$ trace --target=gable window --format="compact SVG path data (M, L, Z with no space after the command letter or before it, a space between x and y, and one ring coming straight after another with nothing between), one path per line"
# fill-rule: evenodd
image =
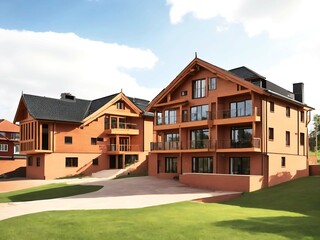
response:
M195 173L213 173L213 158L211 157L192 157L192 172Z
M288 131L286 131L286 146L290 146L290 132Z
M176 110L166 110L165 113L165 124L175 124L177 119L175 118L177 117L176 114Z
M217 79L214 77L213 77L209 79L209 90L216 90L217 86Z
M0 152L8 152L8 144L0 144Z
M274 106L274 102L270 102L270 112L274 112L275 111L274 108L275 110Z
M274 128L269 128L269 140L274 140Z
M78 158L76 157L66 157L65 166L68 167L78 167Z
M236 117L247 116L251 116L252 114L252 100L250 99L248 100L236 102L231 102L230 105L230 117Z
M208 119L208 105L203 105L199 106L191 107L191 121L195 121L204 120Z
M187 96L187 91L181 91L181 96Z
M168 173L177 173L177 158L175 157L166 157L165 160L165 172Z
M72 144L72 137L70 136L65 136L65 144Z
M206 148L208 147L209 131L208 129L200 129L196 130L191 130L190 134L191 136L191 149L201 149Z
M250 175L250 158L248 157L230 157L229 162L230 170L230 174L237 174Z
M250 127L232 127L231 130L231 147L234 148L241 148L252 147L252 128Z
M289 117L290 117L290 107L286 107L286 116Z
M303 146L305 145L305 134L304 133L300 133L300 145Z
M125 109L125 105L123 101L118 101L117 104L117 109L123 109L121 110Z
M206 80L204 79L199 80L193 81L192 85L193 91L193 98L202 98L206 96Z

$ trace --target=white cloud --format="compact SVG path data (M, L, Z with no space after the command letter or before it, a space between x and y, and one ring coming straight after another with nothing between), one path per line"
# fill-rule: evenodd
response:
M249 36L254 36L264 32L268 33L271 38L275 38L292 36L304 32L313 31L320 27L320 16L317 11L320 7L320 2L317 0L270 0L266 1L248 0L228 0L224 1L218 0L167 0L167 4L171 5L170 12L170 19L172 24L180 23L187 14L191 14L198 19L210 19L216 17L222 17L229 23L241 23Z
M50 97L59 98L61 92L70 92L80 98L89 99L93 99L118 92L122 89L125 94L129 96L144 98L151 100L159 91L159 89L148 89L139 85L135 79L125 72L126 70L135 69L152 69L158 59L150 50L146 49L133 48L123 45L106 43L84 39L72 33L39 32L10 30L0 29L0 79L1 83L0 94L0 118L7 118L12 121L22 92Z

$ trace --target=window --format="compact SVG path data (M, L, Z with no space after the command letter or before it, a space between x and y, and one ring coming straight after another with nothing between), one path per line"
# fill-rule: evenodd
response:
M274 106L274 102L270 102L270 112L274 112L275 110Z
M40 167L40 157L37 157L36 160L36 166L39 167Z
M213 77L209 79L209 90L216 90L217 86L217 79L214 77Z
M290 117L290 107L286 107L286 116L289 117Z
M248 157L232 157L229 159L230 169L230 174L239 174L250 175L250 158Z
M195 121L204 120L208 119L208 105L203 105L199 106L191 107L191 121Z
M112 129L117 128L118 122L116 117L111 117L111 128L114 128Z
M157 116L156 120L156 124L158 125L162 125L162 112L157 112L156 118Z
M14 154L19 154L20 152L20 145L19 144L15 144L14 147Z
M107 115L104 120L104 128L105 130L110 128L110 125L109 118Z
M288 131L286 131L286 146L290 146L290 132Z
M97 138L91 138L91 145L97 145Z
M204 79L200 80L193 81L192 88L193 86L193 98L202 98L206 96L206 80Z
M0 132L0 137L6 137L6 136L5 132Z
M303 122L305 121L305 118L304 111L300 111L300 121Z
M76 157L67 157L65 162L65 166L68 167L78 167L78 158Z
M252 128L250 127L232 127L231 130L231 147L234 148L241 148L252 147Z
M182 122L188 122L188 110L182 110Z
M97 139L98 142L103 142L105 140L103 138L99 137Z
M65 136L65 144L72 144L72 137L70 136Z
M166 110L165 113L165 124L175 124L176 122L176 110Z
M124 129L126 128L126 119L124 118L119 118L119 128Z
M281 157L281 167L285 167L286 165L286 158L285 157Z
M269 140L274 140L274 128L269 128Z
M201 149L206 148L208 147L209 131L208 129L200 129L196 130L191 130L191 149Z
M0 152L8 152L8 144L0 144Z
M187 91L181 91L181 96L187 96Z
M32 166L33 164L33 158L34 157L30 156L28 158L27 164L28 166Z
M303 146L305 145L305 134L304 133L300 133L300 145Z
M92 165L96 165L95 166L99 165L99 160L100 159L96 158L92 160Z
M252 114L252 100L251 99L247 100L238 102L231 102L230 105L230 117L236 117L247 116L251 116Z
M175 157L166 157L165 160L165 172L168 173L177 173L177 158Z
M195 173L213 173L213 158L211 157L192 157L192 172Z
M21 134L17 133L11 133L11 139L15 140L19 140L20 135L19 137L19 135Z
M171 149L179 149L179 133L168 133L170 134L165 134L165 148L166 150Z
M117 109L125 109L125 105L123 101L118 101L117 104Z
M128 166L133 164L137 162L138 162L138 155L125 155L125 166Z

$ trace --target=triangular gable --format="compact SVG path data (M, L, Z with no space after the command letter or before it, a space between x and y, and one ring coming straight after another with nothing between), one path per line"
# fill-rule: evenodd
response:
M109 108L115 104L119 101L123 101L124 102L132 109L134 113L130 116L136 116L136 117L140 116L141 112L141 111L125 94L121 92L103 106L93 113L91 114L83 120L83 122L82 126L86 126L96 119L104 115L105 115L106 112L108 108Z
M242 79L227 71L209 63L202 60L198 58L195 58L188 64L170 84L151 101L146 110L146 111L150 111L153 107L155 105L160 103L172 93L179 85L183 83L184 79L190 74L196 71L200 68L204 68L213 73L219 78L233 82L250 90L262 94L267 94L262 89Z
M22 94L21 97L19 101L18 108L17 108L13 123L19 122L23 120L28 118L30 116L32 117L28 111L26 104L24 100L24 96Z

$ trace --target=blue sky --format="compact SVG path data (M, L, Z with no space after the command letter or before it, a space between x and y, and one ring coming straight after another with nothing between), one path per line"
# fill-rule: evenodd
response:
M320 64L320 18L318 12L320 2L313 0L272 0L266 1L244 0L110 0L48 0L44 1L34 0L0 0L0 79L2 87L0 89L0 118L5 118L12 121L22 92L32 94L58 98L62 92L70 92L80 98L93 99L105 96L123 90L126 95L150 100L169 83L194 57L195 52L204 60L228 70L240 66L246 66L264 76L269 80L291 91L293 82L305 82L306 103L316 108L320 108L317 96L319 86L318 71Z

